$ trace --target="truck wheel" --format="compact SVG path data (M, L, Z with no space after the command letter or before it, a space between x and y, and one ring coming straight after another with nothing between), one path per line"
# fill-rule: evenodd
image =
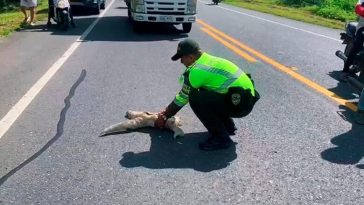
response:
M184 34L185 33L189 33L190 32L192 27L192 23L183 23L182 26Z
M133 21L132 23L133 27L133 31L136 32L140 32L142 28L142 27L141 23L137 21Z

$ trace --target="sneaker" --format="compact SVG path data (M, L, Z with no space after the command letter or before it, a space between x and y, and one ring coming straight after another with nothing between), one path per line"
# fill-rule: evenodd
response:
M30 25L31 26L35 26L35 23L34 22L30 22L29 26Z
M212 151L222 149L226 149L230 147L233 143L233 141L228 137L224 138L218 137L209 137L206 141L199 144L199 148L202 150L208 151Z
M364 125L364 110L359 110L358 109L357 114L355 121L357 124Z
M22 23L25 24L29 23L30 21L30 17L26 17L26 19L25 17Z

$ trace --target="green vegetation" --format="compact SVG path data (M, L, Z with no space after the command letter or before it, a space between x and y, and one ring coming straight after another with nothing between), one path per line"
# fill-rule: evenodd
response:
M334 28L342 29L345 22L355 20L356 16L354 9L357 0L223 0L226 3L249 9L255 10L280 16L292 19L329 27ZM23 15L19 9L19 4L20 0L0 0L0 37L9 35L13 31L22 27L21 23L23 19ZM37 20L42 20L46 18L48 5L47 0L38 0L37 15Z
M356 16L354 9L357 0L226 0L223 2L245 8L255 10L288 18L324 26L334 28L342 29L345 22L355 20Z
M19 7L19 4L20 0L0 0L0 37L3 37L8 35L15 30L20 29L20 28L26 26L21 24L24 18L23 12L22 14ZM46 0L38 0L37 13L36 19L38 20L42 20L46 18L47 18L48 6L48 1Z
M353 11L357 0L280 0L282 3L287 5L299 7L304 7L311 6L316 9L314 9L314 13L327 18L341 20L341 21L345 21L350 20L355 18L355 15Z

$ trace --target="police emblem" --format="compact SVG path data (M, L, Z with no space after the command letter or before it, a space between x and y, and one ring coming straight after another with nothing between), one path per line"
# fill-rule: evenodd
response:
M235 93L231 95L231 100L232 104L236 106L237 105L241 102L241 95L236 93Z

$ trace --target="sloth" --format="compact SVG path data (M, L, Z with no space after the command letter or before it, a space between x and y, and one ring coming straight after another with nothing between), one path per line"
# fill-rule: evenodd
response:
M112 125L103 130L104 131L100 133L100 137L114 133L120 132L137 129L137 128L150 127L154 127L154 123L155 121L158 117L158 113L145 112L139 111L132 111L130 110L126 112L125 116L128 120ZM183 131L180 127L182 126L181 119L181 118L177 116L174 116L166 120L165 128L167 128L173 131L174 133L173 138L174 136L174 138L185 135Z

